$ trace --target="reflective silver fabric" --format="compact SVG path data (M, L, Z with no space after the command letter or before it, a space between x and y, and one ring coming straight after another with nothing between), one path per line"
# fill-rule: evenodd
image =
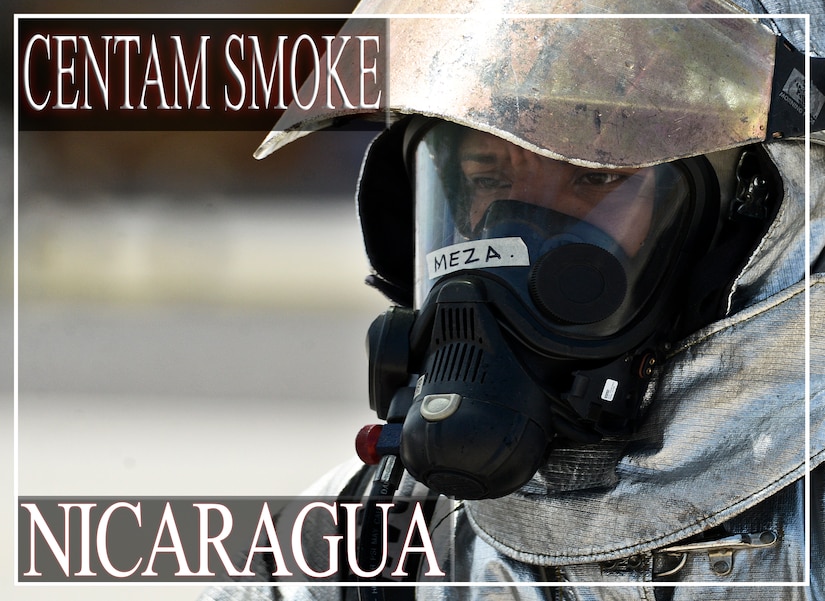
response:
M614 487L540 496L515 494L498 500L466 502L469 517L481 537L503 553L532 564L553 565L613 560L669 545L724 522L803 476L805 431L804 365L804 299L802 286L797 287L699 333L670 359L659 382L651 413L637 442L638 450L627 453L617 465L618 482ZM815 443L825 437L820 406L825 398L825 375L815 373L812 380L813 401L812 434ZM812 304L825 304L825 280L812 288ZM814 311L812 331L825 327L822 311ZM761 347L765 353L754 354L753 347Z
M825 39L816 33L825 30L825 3L814 0L736 0L737 4L745 11L752 14L766 13L779 14L805 14L809 16L810 28L813 33L810 40L810 50L816 56L825 56ZM772 28L783 35L798 48L805 48L805 34L804 21L799 19L789 19L778 17L771 18Z

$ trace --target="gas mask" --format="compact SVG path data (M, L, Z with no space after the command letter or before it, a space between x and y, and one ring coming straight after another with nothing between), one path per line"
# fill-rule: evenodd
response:
M558 437L577 442L595 442L606 436L625 436L638 425L647 382L679 328L679 318L685 306L687 274L706 249L718 218L719 184L707 159L698 157L642 168L610 169L580 166L544 157L492 135L435 119L416 118L405 126L403 144L414 191L415 223L415 285L413 308L395 307L375 321L368 335L371 405L388 424L376 439L382 453L397 452L410 475L447 496L469 499L496 497L511 493L527 482L546 459L551 443Z

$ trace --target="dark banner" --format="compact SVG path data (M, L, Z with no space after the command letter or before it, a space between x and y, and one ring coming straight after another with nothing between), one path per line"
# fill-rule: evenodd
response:
M435 510L435 502L427 499L394 499L390 502L313 498L230 498L208 499L182 498L72 498L37 497L18 499L18 583L156 582L257 582L264 581L325 583L426 581L444 579L448 558L438 556L428 529Z
M368 111L377 109L382 103L386 42L382 20L351 19L343 33L344 19L272 18L95 18L91 15L67 18L17 18L19 128L25 130L269 130L290 104L309 114L315 110Z

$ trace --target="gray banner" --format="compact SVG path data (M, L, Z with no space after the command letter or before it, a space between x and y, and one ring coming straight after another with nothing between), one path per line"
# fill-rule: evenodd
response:
M373 506L374 513L369 513L364 502L354 500L307 498L79 498L32 497L18 499L18 579L19 583L116 582L205 582L228 581L340 582L377 578L394 581L416 578L419 564L425 568L428 576L443 576L426 527L431 513L425 500L399 499ZM370 526L364 529L365 515Z

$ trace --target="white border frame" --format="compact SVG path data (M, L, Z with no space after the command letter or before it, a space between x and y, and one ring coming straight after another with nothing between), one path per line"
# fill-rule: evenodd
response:
M616 19L695 19L803 19L805 24L806 81L805 96L805 279L804 304L805 344L805 473L804 478L805 500L805 544L804 579L800 582L742 582L730 583L708 582L508 582L507 587L563 586L568 587L749 587L810 587L810 311L810 260L811 256L810 215L810 15L790 13L768 14L532 14L507 14L486 15L491 18ZM128 19L159 20L188 19L349 19L352 14L322 13L279 14L232 13L222 14L174 13L166 14L114 13L14 13L13 82L13 208L14 237L13 266L14 281L13 292L14 317L13 338L14 345L13 362L13 475L14 517L13 528L14 586L44 586L49 587L82 586L217 586L223 583L212 581L160 582L126 581L121 583L72 581L64 583L19 581L17 548L19 533L18 513L19 505L19 440L18 436L19 404L18 352L19 334L18 324L19 310L19 240L18 236L19 178L19 23L20 19ZM460 587L477 586L504 586L499 582L422 582L406 583L381 583L385 587L434 586ZM357 18L434 18L453 19L461 17L456 14L358 14ZM283 582L273 586L351 587L360 585L356 583L293 583ZM231 583L231 586L267 586L267 583ZM473 15L481 19L485 15Z

